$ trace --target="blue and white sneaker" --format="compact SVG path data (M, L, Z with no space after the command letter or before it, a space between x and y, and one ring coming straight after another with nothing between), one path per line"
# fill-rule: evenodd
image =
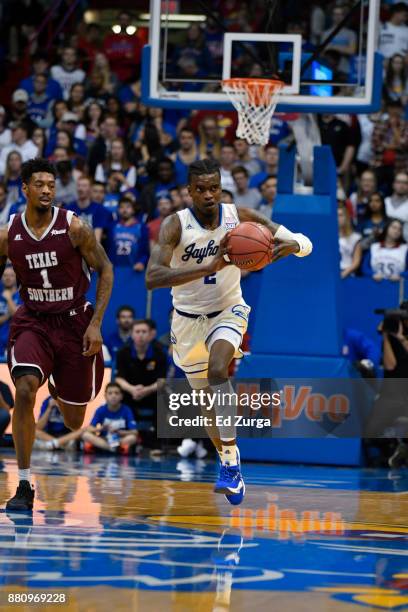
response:
M223 465L221 463L219 476L214 488L214 491L225 495L226 499L233 505L237 505L241 503L245 495L245 485L241 474L240 465L240 458L239 451L237 448L237 466Z

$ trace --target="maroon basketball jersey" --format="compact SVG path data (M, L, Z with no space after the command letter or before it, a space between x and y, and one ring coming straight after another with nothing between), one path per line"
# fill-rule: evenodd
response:
M28 227L25 217L25 213L12 215L9 220L8 231L8 255L16 274L21 298L25 305L32 310L47 313L60 313L82 305L85 301L85 294L88 289L90 281L90 275L88 267L79 250L73 246L68 233L74 212L52 207L52 221L41 238L37 239Z

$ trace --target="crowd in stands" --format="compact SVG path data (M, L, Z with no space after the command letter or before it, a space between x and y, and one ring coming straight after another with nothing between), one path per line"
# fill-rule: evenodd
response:
M11 35L1 42L0 64L6 78L29 48L29 69L8 99L0 94L0 224L6 224L11 214L25 210L20 175L21 164L32 157L43 156L55 163L57 169L56 204L73 211L91 225L115 266L131 268L135 274L143 274L152 248L157 242L161 223L169 214L192 205L186 184L188 164L202 157L214 157L220 163L224 201L260 210L264 214L273 218L280 145L292 137L291 123L275 116L268 146L256 148L235 137L236 119L235 112L177 111L146 107L141 101L140 68L142 46L147 40L143 27L131 34L125 33L133 17L124 10L117 15L120 33L80 19L49 49L43 50L40 35L30 47L29 38L43 19L45 7L36 0L16 1L5 18ZM396 281L407 274L408 228L408 4L390 0L382 2L378 47L384 58L383 104L381 110L371 115L323 115L316 118L322 144L331 145L338 172L339 236L341 276L359 275ZM118 330L106 343L110 356L116 361L116 383L106 389L106 406L99 411L84 435L85 444L105 447L110 429L103 424L112 412L117 412L119 445L125 447L136 444L134 418L148 437L157 378L166 373L169 361L168 351L155 340L151 321L137 321L132 307L124 306L118 313ZM194 92L194 78L219 73L222 62L222 32L217 21L224 21L232 31L262 31L266 3L255 0L254 11L238 0L212 0L209 5L217 20L210 18L202 25L194 23L186 30L184 44L174 48L169 69L175 75L188 75ZM352 2L292 1L278 4L276 19L281 20L283 31L304 33L306 50L314 50L343 19ZM358 44L357 26L352 21L335 35L324 52L337 81L346 83ZM15 277L11 267L5 272L0 300L0 354L4 353L9 321L19 303ZM50 399L43 409L37 436L42 443L53 443L44 424L52 422L56 407ZM234 69L247 76L256 75L260 67L243 53L235 58ZM148 378L140 369L142 364L156 363ZM96 443L95 436L101 429L108 433ZM123 400L128 409L117 408ZM17 11L24 4L23 14Z

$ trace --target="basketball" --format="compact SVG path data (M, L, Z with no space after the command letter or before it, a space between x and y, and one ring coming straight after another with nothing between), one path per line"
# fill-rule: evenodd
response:
M228 240L228 255L232 263L241 269L256 271L262 269L271 262L273 251L273 237L269 229L263 225L255 222L243 222L231 231Z

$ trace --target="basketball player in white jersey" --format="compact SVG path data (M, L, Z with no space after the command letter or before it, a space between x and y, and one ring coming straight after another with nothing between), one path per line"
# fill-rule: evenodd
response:
M228 368L233 358L242 356L239 349L247 327L250 308L243 301L240 284L241 273L238 268L227 261L227 251L228 231L245 221L253 221L265 225L275 237L273 261L291 254L301 257L311 254L312 246L310 240L302 234L294 234L283 226L274 223L252 209L236 208L234 204L221 204L222 189L219 165L215 160L205 159L190 164L188 187L193 203L192 208L180 211L167 217L162 224L158 243L152 251L146 274L146 282L148 289L172 287L174 311L171 333L174 361L185 373L192 388L198 389L210 387L209 392L234 392L228 380ZM239 452L235 441L235 429L219 427L217 433L209 432L221 460L220 474L215 486L215 492L224 494L229 502L235 505L241 503L245 493L245 487L240 470ZM215 406L215 411L222 414L222 406Z

